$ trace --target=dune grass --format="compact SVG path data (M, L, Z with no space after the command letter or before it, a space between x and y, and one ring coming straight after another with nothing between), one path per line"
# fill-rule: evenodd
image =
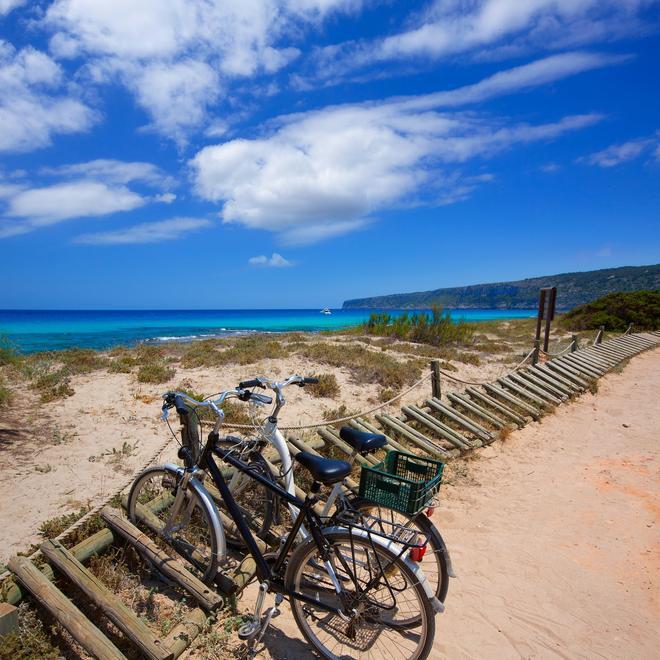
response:
M435 346L450 345L468 345L472 339L474 332L473 326L463 321L453 321L449 314L438 307L434 307L429 315L423 312L405 313L397 317L386 313L375 313L359 328L367 334L391 337L416 343Z

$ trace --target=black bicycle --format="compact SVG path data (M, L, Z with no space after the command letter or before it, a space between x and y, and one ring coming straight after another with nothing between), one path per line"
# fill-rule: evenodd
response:
M429 654L435 634L435 613L443 609L419 565L412 558L420 547L420 536L399 525L383 520L377 525L366 526L362 517L347 516L343 519L335 517L330 525L314 511L320 489L342 481L350 473L350 463L301 452L295 458L310 474L313 481L305 500L290 494L224 441L220 442L219 430L224 417L220 406L227 398L235 397L247 402L253 396L268 399L263 395L239 388L223 393L215 400L194 403L211 409L216 414L216 423L196 460L185 445L179 451L186 466L174 487L169 483L172 509L179 512L178 524L170 520L170 529L185 529L183 512L195 511L216 528L221 519L212 498L202 496L206 490L194 475L200 470L209 475L248 551L254 559L260 588L254 615L238 632L251 648L261 639L277 607L285 597L289 600L298 628L315 650L324 658L425 658ZM300 511L277 553L263 554L242 508L234 499L216 457L231 467L248 475L258 484ZM151 502L140 495L148 491L139 486L139 476L129 496L129 514L134 518L136 507L149 510ZM165 407L174 407L180 415L188 414L184 396L169 392L165 397ZM194 564L199 550L190 539L183 544L188 549L187 558ZM262 617L264 599L268 592L276 594L275 603ZM304 525L306 539L301 543L297 538ZM164 496L158 495L150 501L160 506ZM171 544L181 554L181 545Z

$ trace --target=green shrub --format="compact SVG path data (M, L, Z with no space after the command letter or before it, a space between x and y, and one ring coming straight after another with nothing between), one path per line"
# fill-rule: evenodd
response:
M82 374L87 373L107 367L109 363L108 359L96 351L89 349L72 349L59 352L53 355L54 359L62 362L70 374Z
M305 388L312 396L317 397L336 398L340 392L340 388L335 375L333 374L318 374L313 376L318 379L319 383L306 385Z
M14 346L6 336L2 336L0 339L0 366L13 364L17 363L20 357Z
M436 346L451 344L466 344L470 342L474 333L473 326L462 321L453 321L448 313L444 312L438 307L434 307L430 314L423 312L419 312L411 314L407 313L397 316L393 316L386 313L373 313L367 322L361 326L361 330L368 334L393 337L411 342Z
M622 293L613 293L581 306L575 308L563 316L560 320L560 325L566 329L575 331L586 330L595 330L602 326L607 330L613 332L622 332L626 330L629 324L633 322L634 330L656 330L660 328L660 291L653 290Z
M138 381L144 383L164 383L170 380L175 375L176 371L173 367L159 362L148 362L140 367L137 374Z
M412 383L420 377L421 367L426 363L417 359L405 361L400 361L390 356L372 351L362 346L339 345L328 343L317 343L308 345L297 354L319 363L348 369L356 383L378 383L383 386L400 388L404 385Z
M263 359L288 357L291 351L279 341L266 339L262 336L252 336L236 340L229 348L222 348L228 344L215 340L209 340L194 342L182 357L182 364L185 368L210 367L231 364L238 364L243 365L252 364Z
M64 368L44 370L35 373L35 377L31 383L30 388L40 391L41 401L45 403L71 396L75 393L70 383L68 368Z
M0 380L0 408L8 406L11 402L13 397L11 390L7 387Z

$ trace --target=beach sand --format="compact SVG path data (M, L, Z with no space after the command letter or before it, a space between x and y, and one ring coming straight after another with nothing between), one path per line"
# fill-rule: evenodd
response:
M511 434L508 439L472 453L455 484L442 487L442 503L433 517L448 544L457 578L451 581L445 612L437 617L436 639L431 658L657 658L660 647L660 613L657 584L660 561L659 512L660 350L634 357L622 373L613 373L600 380L598 395L585 394L575 402L559 407L554 414ZM307 651L286 604L274 622L262 657L285 658L303 657ZM253 584L240 604L253 607L256 590Z
M135 471L150 464L155 453L163 449L156 463L175 460L178 446L165 423L160 420L163 391L185 386L197 392L211 393L235 387L241 380L260 375L282 379L293 374L309 375L323 373L335 374L340 390L338 398L314 397L305 389L291 388L287 393L287 402L280 417L280 426L306 424L323 420L323 413L345 404L350 411L366 410L378 405L379 383L356 383L349 370L318 363L293 355L285 358L259 360L256 364L190 368L175 365L175 374L168 382L161 384L138 383L134 374L112 373L103 370L71 377L74 395L48 403L40 403L37 394L24 383L16 385L13 405L0 416L0 492L0 563L6 563L11 556L43 540L37 531L43 521L102 503L130 481ZM455 361L456 375L464 378L491 378L506 371L499 354L489 362L484 357L480 366ZM417 403L431 393L427 382L401 400L398 404ZM306 335L315 341L355 344L352 338L320 339L318 335ZM170 419L174 430L178 432L178 422L174 414ZM396 353L392 356L403 361L407 358ZM448 381L446 391L456 388Z

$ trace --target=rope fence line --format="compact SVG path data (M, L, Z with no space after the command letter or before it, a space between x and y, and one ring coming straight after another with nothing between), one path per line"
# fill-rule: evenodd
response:
M539 352L549 357L559 357L567 353L572 350L573 344L572 340L570 344L561 351L555 352L546 351L540 348L539 347Z

